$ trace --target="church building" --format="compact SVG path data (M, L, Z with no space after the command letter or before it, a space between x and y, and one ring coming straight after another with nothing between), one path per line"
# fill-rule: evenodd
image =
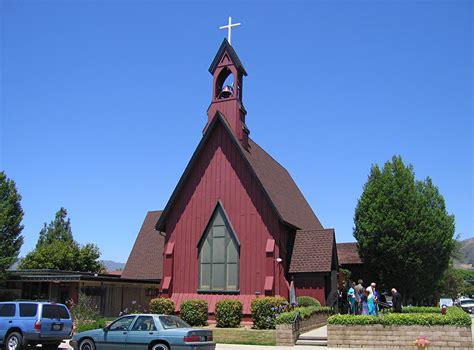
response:
M292 280L297 294L315 297L324 305L330 293L336 289L338 262L334 228L324 228L287 170L273 158L250 137L250 130L246 123L247 112L244 106L244 79L247 73L233 47L225 38L208 70L213 77L211 102L207 112L208 119L205 125L202 138L164 209L148 212L121 277L160 280L160 294L174 299L178 311L181 301L192 298L200 298L209 301L209 312L213 314L216 301L223 298L236 298L244 303L244 314L250 315L250 302L257 297L278 295L288 298Z

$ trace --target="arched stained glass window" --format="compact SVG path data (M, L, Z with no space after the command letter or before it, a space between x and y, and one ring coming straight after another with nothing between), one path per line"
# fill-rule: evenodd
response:
M239 242L228 220L222 207L219 202L199 244L199 290L208 291L239 291Z

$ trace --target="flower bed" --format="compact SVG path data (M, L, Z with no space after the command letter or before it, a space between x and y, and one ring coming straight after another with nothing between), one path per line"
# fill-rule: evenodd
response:
M429 342L429 349L444 349L449 350L472 349L471 317L459 308L453 307L447 309L446 315L442 315L439 308L414 308L405 308L402 314L389 313L378 317L357 315L333 315L328 320L328 347L370 347L400 349L415 349L415 342L425 340Z

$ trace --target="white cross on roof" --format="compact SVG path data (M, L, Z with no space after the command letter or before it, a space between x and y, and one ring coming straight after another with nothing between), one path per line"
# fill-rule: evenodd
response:
M230 45L231 43L231 31L232 27L239 26L242 24L240 23L236 23L232 24L231 18L229 15L228 21L228 25L222 26L218 28L221 29L228 29L228 41Z

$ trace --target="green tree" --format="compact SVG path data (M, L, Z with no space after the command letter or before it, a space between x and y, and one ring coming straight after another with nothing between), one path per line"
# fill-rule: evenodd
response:
M444 272L447 268L454 245L454 216L447 214L444 199L428 177L425 181L416 181L412 165L406 166L400 157L394 156L391 161L386 162L381 170L378 165L373 165L369 176L357 205L354 218L355 225L353 234L357 241L360 255L369 270L378 274L380 282L388 288L395 287L401 292L405 300L411 299L416 303L421 303L433 295Z
M49 223L49 226L45 223L39 234L39 238L37 243L37 247L45 244L49 244L57 240L71 243L74 241L71 227L70 218L67 218L67 211L65 208L61 207L59 211L55 215L55 219Z
M468 286L466 282L464 281L462 273L456 269L450 264L446 271L444 273L442 278L439 283L439 291L442 296L446 296L454 299L465 292Z
M40 232L38 241L35 249L26 255L19 265L20 269L43 269L64 270L88 272L100 272L104 268L102 263L99 261L100 255L100 249L95 245L89 243L83 246L76 242L73 237L70 220L67 216L67 211L63 207L56 213L55 219L47 225L45 224Z
M21 234L23 227L21 223L24 214L21 205L21 196L17 191L15 182L7 177L3 170L0 174L0 277L4 278L5 271L13 265L16 261L21 247L23 243L23 238Z

